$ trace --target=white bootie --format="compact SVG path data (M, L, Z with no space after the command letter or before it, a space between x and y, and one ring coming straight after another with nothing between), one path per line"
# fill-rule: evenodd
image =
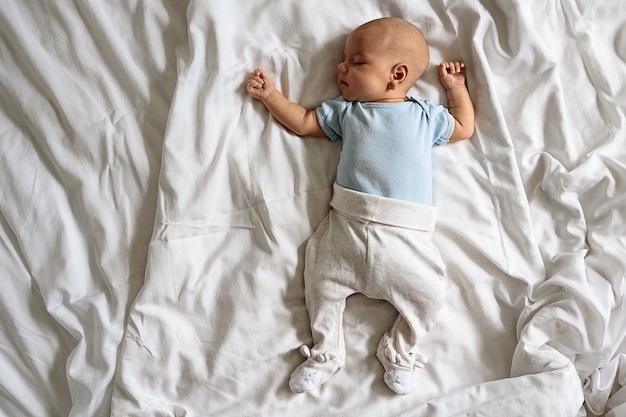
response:
M418 354L412 366L401 366L399 356L387 348L377 351L377 357L382 364L385 370L384 377L384 381L391 390L400 395L406 395L410 393L414 390L416 384L415 379L415 368L423 368L425 363L428 361L426 357Z
M410 394L413 390L415 385L414 378L414 371L410 370L391 369L385 371L384 380L387 386L393 391L397 394L401 395L405 395Z
M292 372L289 383L290 389L295 393L301 393L313 390L323 384L343 366L337 355L331 352L316 355L312 358L311 351L308 346L304 345L299 350L307 359Z

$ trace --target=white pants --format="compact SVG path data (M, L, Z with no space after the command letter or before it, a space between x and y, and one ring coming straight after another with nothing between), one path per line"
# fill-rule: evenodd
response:
M342 367L345 363L345 343L343 331L343 314L347 297L359 292L371 298L387 300L398 310L399 315L391 330L383 337L378 349L379 353L385 351L386 357L398 366L412 370L421 357L415 350L417 341L430 330L444 301L446 280L445 269L438 250L430 240L436 222L437 208L352 191L335 184L331 210L307 244L305 266L305 296L312 329L313 342L312 355L335 353Z

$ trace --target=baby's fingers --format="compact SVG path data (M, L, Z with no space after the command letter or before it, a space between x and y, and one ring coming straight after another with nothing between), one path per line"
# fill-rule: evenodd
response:
M461 61L445 61L440 64L440 72L443 74L448 73L452 74L456 74L462 72L465 67L465 63Z
M254 79L249 79L246 86L247 92L251 95L256 98L260 98L260 94L262 94L263 90L263 84Z
M262 85L260 82L253 78L251 78L247 80L247 86L248 90L255 89L261 87Z
M248 81L250 84L250 82L254 82L254 85L258 87L259 87L263 86L265 82L262 78L258 76L253 76L255 77L251 77Z
M269 96L273 92L275 88L273 83L271 79L260 66L250 74L246 85L248 93L254 97L258 99L263 99Z
M261 80L267 79L269 78L266 72L260 67L258 67L254 72L255 77Z

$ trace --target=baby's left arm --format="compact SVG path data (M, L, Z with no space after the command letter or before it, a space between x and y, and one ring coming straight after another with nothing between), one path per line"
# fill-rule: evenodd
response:
M449 62L445 61L440 64L439 69L440 80L446 91L448 99L448 109L455 119L455 127L449 142L451 142L470 138L474 131L474 110L469 93L465 84L465 66L464 62Z

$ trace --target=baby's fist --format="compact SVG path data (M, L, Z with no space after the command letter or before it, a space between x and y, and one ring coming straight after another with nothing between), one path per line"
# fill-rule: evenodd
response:
M265 72L262 68L258 67L254 72L247 80L247 92L254 98L262 100L268 97L274 91L275 87L273 82Z
M442 84L446 90L456 87L465 87L465 63L461 61L462 62L449 61L445 61L440 64L439 69L440 80Z

